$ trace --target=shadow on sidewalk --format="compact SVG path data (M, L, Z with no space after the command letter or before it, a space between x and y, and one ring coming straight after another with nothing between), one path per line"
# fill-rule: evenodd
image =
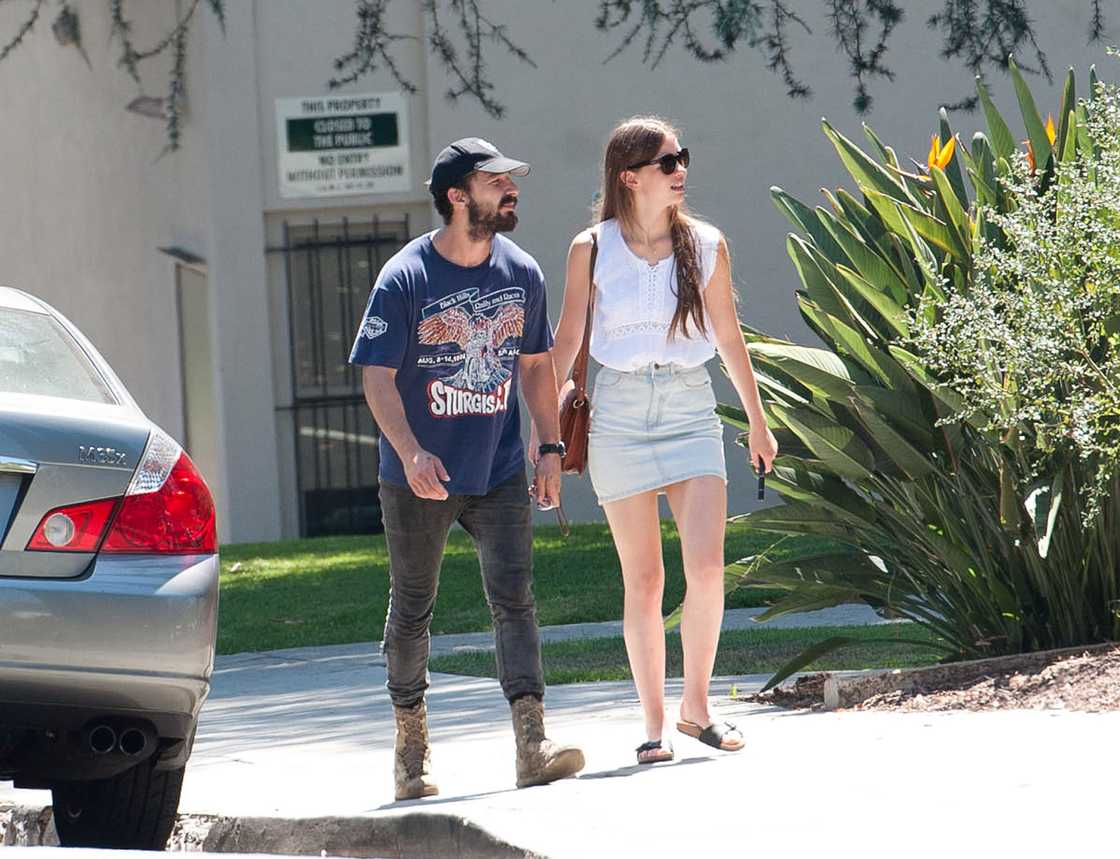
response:
M681 766L698 764L715 761L715 757L705 756L676 759L671 762L665 762L644 765L636 764L615 769L581 774L576 778L581 781L587 780L629 777L641 773L666 770Z

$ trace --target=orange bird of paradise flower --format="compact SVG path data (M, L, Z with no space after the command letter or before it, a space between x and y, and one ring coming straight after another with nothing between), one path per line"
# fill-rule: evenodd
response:
M931 136L931 145L929 153L927 157L927 166L931 171L935 166L943 170L948 165L952 158L955 150L956 143L956 139L955 135L949 138L947 142L942 146L940 137L937 133Z

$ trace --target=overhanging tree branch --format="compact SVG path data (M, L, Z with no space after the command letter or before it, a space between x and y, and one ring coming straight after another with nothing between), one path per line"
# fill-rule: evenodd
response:
M14 36L0 51L0 61L2 61L17 47L22 43L24 39L33 29L38 19L45 1L46 0L34 0L34 4L27 17Z
M390 33L387 28L385 18L390 0L360 0L357 4L357 21L353 50L333 60L335 70L344 75L328 80L328 88L334 89L356 81L362 77L375 71L383 65L402 89L412 94L418 90L411 82L405 79L389 50L392 43L415 38L409 35Z
M494 95L496 88L487 71L484 48L486 43L493 43L529 66L536 67L529 54L510 38L506 25L497 22L485 13L480 0L421 0L421 8L428 20L428 45L454 82L445 93L451 102L467 95L477 101L489 115L500 119L505 113L505 107ZM390 33L385 19L391 0L356 0L357 27L353 49L334 61L335 70L347 74L330 80L327 85L333 89L385 68L401 88L410 93L417 92L416 86L402 74L391 50L395 42L415 38L411 35ZM465 57L461 53L457 41L465 41ZM452 20L449 25L444 12Z
M903 17L903 11L891 0L829 0L829 13L833 35L842 51L847 55L851 74L856 81L856 96L853 103L857 112L863 114L869 111L873 100L867 86L868 78L881 77L893 82L895 75L883 62L887 47L887 40ZM874 20L880 27L878 39L870 50L865 44L865 35Z
M942 31L944 40L940 55L945 59L962 59L975 76L985 77L985 66L993 65L1006 70L1009 57L1015 55L1020 69L1045 75L1049 82L1053 80L1046 57L1037 42L1031 20L1022 0L945 0L942 11L931 16L927 22L929 28ZM1022 61L1019 49L1027 42L1033 47L1037 65L1032 66ZM973 110L977 103L977 96L970 95L947 107L954 109ZM1104 31L1103 16L1098 2L1095 11L1100 18L1099 33ZM1095 24L1090 25L1091 40Z
M789 35L794 28L813 34L796 4L821 3L830 23L828 33L848 61L856 92L854 102L857 112L866 113L872 106L871 83L877 78L894 80L894 73L885 63L889 41L904 18L900 0L600 0L592 24L598 31L622 36L604 63L640 43L643 63L656 68L676 44L696 60L707 63L726 62L741 44L760 51L769 70L781 77L790 98L808 98L812 89L795 74ZM420 0L420 9L428 22L427 45L453 81L445 92L449 100L473 99L494 119L506 113L486 64L486 49L494 46L535 69L531 56L512 39L508 27L493 14L490 0ZM1020 64L1020 68L1052 78L1024 0L941 0L942 8L927 19L928 27L942 34L942 58L962 61L974 74L982 76L991 65L1005 69L1010 55L1022 58L1025 46L1033 50L1035 65ZM201 0L186 0L186 11L151 48L137 49L123 0L103 0L108 8L112 40L120 44L119 63L142 90L138 101L167 121L168 151L178 149L187 94L185 79L189 32ZM352 49L334 60L335 76L328 81L329 88L343 87L383 68L406 93L418 91L403 73L394 52L397 42L417 39L413 34L390 32L386 16L393 0L355 0L357 20ZM171 51L171 78L165 98L143 96L140 63ZM84 55L76 3L63 1L52 27L59 44L76 46ZM39 19L47 0L27 0L31 5L11 40L0 48L0 62L22 43ZM1090 0L1089 42L1104 40L1106 25L1103 0ZM204 0L224 32L226 0ZM949 107L973 109L976 97L968 97ZM518 0L519 8L530 4L530 0Z

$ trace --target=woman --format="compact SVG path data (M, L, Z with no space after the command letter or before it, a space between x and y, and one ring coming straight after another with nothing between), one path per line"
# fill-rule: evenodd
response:
M555 338L554 357L559 382L567 379L582 339L588 301L592 230L598 241L590 354L602 365L593 392L588 467L597 496L606 513L621 564L624 583L624 639L645 719L646 741L636 749L639 764L672 760L672 748L663 744L665 641L661 612L664 579L657 496L665 493L680 534L687 589L681 625L685 679L677 730L719 749L737 752L745 743L736 726L714 721L708 707L708 693L723 613L724 534L727 500L722 431L705 362L719 352L750 421L750 457L768 471L777 452L777 442L767 426L751 364L737 318L727 246L719 230L689 214L684 201L689 156L674 128L657 117L634 117L615 128L607 144L602 185L593 227L575 236L569 251L564 303Z

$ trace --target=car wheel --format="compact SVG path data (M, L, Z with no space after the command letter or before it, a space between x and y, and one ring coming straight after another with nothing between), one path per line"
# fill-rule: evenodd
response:
M146 761L112 778L98 781L59 783L52 788L54 822L61 846L76 846L133 849L163 850L171 833L177 813L185 767L163 771L155 770L154 761Z

